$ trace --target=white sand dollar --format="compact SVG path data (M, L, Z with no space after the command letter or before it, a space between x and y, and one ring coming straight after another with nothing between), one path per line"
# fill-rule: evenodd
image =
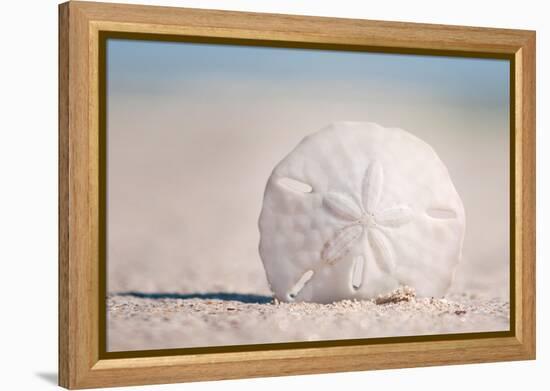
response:
M303 139L294 150L275 167L267 183L259 222L260 236L260 254L272 292L281 301L309 301L327 303L345 299L367 299L386 293L403 284L415 288L419 296L441 296L445 294L452 280L454 270L460 259L465 227L465 216L462 202L443 163L429 145L404 130L385 128L373 123L343 122L331 125Z

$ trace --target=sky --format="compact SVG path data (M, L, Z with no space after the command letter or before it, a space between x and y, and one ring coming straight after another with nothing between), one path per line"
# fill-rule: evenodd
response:
M481 293L494 296L508 296L509 226L509 62L505 60L206 44L178 43L109 39L107 47L108 236L108 290L169 291L188 292L221 290L248 293L269 293L257 249L259 237L257 226L265 184L274 166L305 136L336 120L375 121L383 126L403 128L432 145L448 168L455 186L465 205L467 224L462 263L457 271L455 290Z
M149 94L162 94L179 93L181 89L201 83L227 79L244 80L251 82L263 82L268 81L303 84L316 83L321 80L344 87L352 84L357 87L383 83L388 88L393 88L421 84L435 96L461 103L472 102L488 105L506 105L509 73L507 60L497 60L358 52L224 45L118 40L109 40L108 45L110 87L114 93ZM373 91L352 91L353 94L368 93Z

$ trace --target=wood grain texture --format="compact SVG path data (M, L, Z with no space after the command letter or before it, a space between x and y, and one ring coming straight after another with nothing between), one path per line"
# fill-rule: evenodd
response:
M529 359L535 358L535 33L529 31L297 16L79 2L69 2L59 6L59 335L59 383L66 388L83 388L313 373ZM494 56L513 59L515 63L514 85L515 175L515 274L515 336L511 337L294 349L248 352L214 353L157 357L100 359L99 339L99 232L99 116L98 59L99 35L102 31L165 34L175 37L200 37L262 41L268 44L298 45L302 44L339 45L350 49L477 56Z
M521 211L517 217L522 226L521 245L521 253L517 263L522 265L522 273L517 278L516 284L521 292L521 301L520 306L522 310L521 319L517 320L522 327L521 332L517 333L529 357L534 359L536 354L536 320L535 313L536 279L535 275L536 269L536 138L535 123L536 113L536 44L535 35L533 32L520 51L521 57L521 85L517 92L521 105L517 125L520 129L522 150L519 165L522 171L521 182L516 184L517 191L521 191Z
M97 314L97 274L92 273L98 262L92 253L94 235L90 221L96 219L97 211L90 202L94 197L90 180L91 175L89 149L89 138L98 132L92 129L88 122L90 109L89 100L89 92L90 80L88 72L89 46L89 28L87 19L78 6L68 3L59 6L60 14L60 112L60 147L60 287L59 291L60 309L60 358L59 379L60 385L73 389L90 373L90 369L97 361L97 335L97 323L93 322Z
M59 286L59 301L58 305L59 321L59 333L58 337L59 343L59 384L71 384L68 377L70 372L69 358L71 354L69 350L69 304L68 300L69 294L68 285L69 234L68 236L69 224L68 218L69 214L69 171L68 152L69 126L68 122L69 114L69 90L68 63L69 55L68 44L69 28L68 17L69 6L59 7L59 84L59 109L58 113L59 123L59 139L58 144L59 152L58 199L59 217L58 221L59 229L59 256L58 276Z

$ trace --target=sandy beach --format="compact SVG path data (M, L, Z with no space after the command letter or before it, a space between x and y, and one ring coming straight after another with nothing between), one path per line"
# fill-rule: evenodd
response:
M484 299L463 295L440 299L426 298L416 298L413 292L401 289L387 296L367 301L353 301L347 300L327 305L311 303L282 303L274 301L269 296L220 294L192 295L160 294L156 295L133 293L110 295L107 300L108 316L108 351L121 351L213 346L367 338L454 333L464 333L508 330L509 324L509 303L498 299Z

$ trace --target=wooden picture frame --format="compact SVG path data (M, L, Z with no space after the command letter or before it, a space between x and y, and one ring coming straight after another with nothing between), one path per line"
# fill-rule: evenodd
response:
M69 1L59 6L59 384L67 389L147 384L378 369L535 359L535 32L532 31L282 15ZM101 343L104 339L105 266L100 260L104 243L100 233L104 200L100 174L104 168L101 129L106 111L99 97L105 87L101 82L102 34L154 34L165 39L203 41L246 40L258 45L333 48L352 50L475 57L505 58L511 61L511 118L512 150L511 211L513 226L511 277L511 331L498 334L480 334L471 339L460 335L418 339L391 339L374 343L315 344L302 343L290 348L253 348L241 350L191 351L184 354L139 356L106 355Z

